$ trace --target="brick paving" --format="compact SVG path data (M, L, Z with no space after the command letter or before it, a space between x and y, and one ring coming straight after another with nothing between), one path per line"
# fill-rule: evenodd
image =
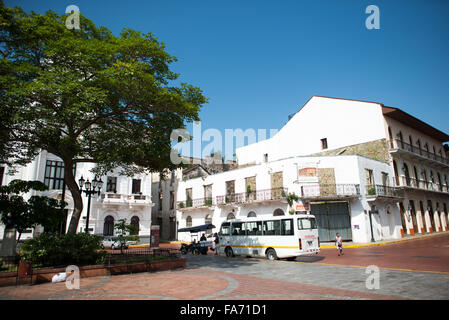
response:
M31 286L24 286L0 288L0 299L7 299L104 299L148 299L152 300L167 299L205 299L209 300L218 299L230 300L235 299L253 300L274 299L303 299L307 300L314 299L399 299L392 296L373 294L348 290L332 289L318 286L265 279L255 277L222 272L210 271L206 273L202 271L183 270L164 272L89 278L81 279L80 290L69 290L65 287L65 283L49 283Z
M349 300L367 299L371 300L410 299L449 299L449 234L443 234L437 237L382 246L359 248L346 248L344 256L338 257L333 249L322 250L319 255L299 258L295 261L270 261L259 259L217 257L210 253L205 256L187 255L187 269L150 273L129 274L113 276L85 278L80 279L80 290L68 290L64 283L48 283L30 286L26 285L0 288L0 299L11 299L66 300L70 299L107 300L141 299L150 300L231 300L235 299L246 300ZM368 290L365 286L366 275L361 267L374 264L381 268L381 290ZM180 244L161 244L165 248L177 248Z

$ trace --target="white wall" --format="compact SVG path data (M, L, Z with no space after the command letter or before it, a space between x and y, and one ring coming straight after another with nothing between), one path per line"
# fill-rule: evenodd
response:
M240 165L256 161L260 163L263 158L263 154L268 153L269 161L276 160L292 156L307 155L322 151L321 138L327 138L328 150L336 149L345 146L386 138L384 127L384 121L380 104L376 103L330 98L313 96L277 134L270 139L248 146L236 149L236 155Z

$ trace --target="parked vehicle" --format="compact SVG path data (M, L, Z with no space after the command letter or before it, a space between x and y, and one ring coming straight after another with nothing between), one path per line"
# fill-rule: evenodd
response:
M102 243L103 247L106 248L110 248L111 250L120 249L121 247L122 242L117 238L119 237L113 237L107 236L103 238ZM123 249L128 249L130 244L132 244L128 241L125 241L123 244Z
M317 226L315 217L311 215L298 214L289 216L270 217L235 219L222 223L219 235L220 237L220 243L219 252L226 254L227 258L236 255L241 255L261 257L265 257L272 261L281 258L292 260L301 255L319 254L320 249L320 244Z

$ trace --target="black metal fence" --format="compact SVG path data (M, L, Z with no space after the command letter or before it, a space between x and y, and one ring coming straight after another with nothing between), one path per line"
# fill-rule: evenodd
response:
M141 248L134 248L109 250L105 250L102 259L95 264L98 265L104 265L104 267L111 268L115 266L122 266L121 273L127 273L132 272L132 268L128 269L127 265L138 263L144 263L149 264L153 261L178 258L181 256L179 249L158 249L146 247ZM64 269L69 265L60 265L44 266L34 261L28 261L21 263L19 255L9 257L1 257L2 262L0 268L0 275L2 274L12 279L9 285L32 284L37 281L37 275L36 271L55 269ZM81 267L86 266L86 264L71 263L74 265Z

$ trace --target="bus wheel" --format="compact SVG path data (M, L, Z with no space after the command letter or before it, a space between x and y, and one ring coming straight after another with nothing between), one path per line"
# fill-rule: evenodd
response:
M233 251L231 247L227 247L225 251L226 255L227 258L232 257L234 256Z
M266 256L268 260L273 261L278 259L278 258L274 249L268 249L266 253Z

